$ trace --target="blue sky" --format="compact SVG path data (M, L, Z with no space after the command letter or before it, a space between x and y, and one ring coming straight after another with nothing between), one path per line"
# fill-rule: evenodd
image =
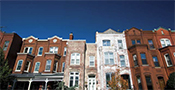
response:
M31 35L41 39L45 39L52 36L56 35L65 39L69 39L69 34L72 32L74 36L74 39L86 39L87 43L95 43L95 31L103 32L109 28L111 28L117 31L118 29L121 31L134 27L145 30L152 30L160 26L166 28L171 28L173 31L175 28L175 20L174 16L175 1L103 1L46 1L39 0L41 1L0 1L1 13L0 26L6 26L2 30L8 33L15 32L23 38L25 38Z

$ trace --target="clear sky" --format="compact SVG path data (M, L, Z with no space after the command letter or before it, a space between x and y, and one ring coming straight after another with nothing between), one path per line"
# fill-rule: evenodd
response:
M42 1L43 0L37 1L31 1L0 1L0 5L1 9L0 14L0 26L7 26L1 30L8 33L15 32L23 38L29 37L31 35L41 39L45 39L56 35L65 39L69 39L69 34L72 32L74 36L74 39L86 39L86 43L95 43L95 31L102 32L109 28L113 29L117 31L118 29L121 31L134 27L145 30L152 30L160 26L169 29L167 28L175 29L175 1L127 1L129 0L121 1L64 1L46 1L48 0Z

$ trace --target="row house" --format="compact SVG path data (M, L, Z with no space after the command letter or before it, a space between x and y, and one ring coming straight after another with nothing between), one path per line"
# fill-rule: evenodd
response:
M86 52L85 54L86 48L86 41L84 40L69 40L67 46L67 53L65 65L64 80L66 86L71 87L75 86L76 88L76 90L84 90L85 88L85 58Z
M65 60L67 52L67 41L70 39L71 40L73 39L73 34L70 34L70 38L69 39L65 39L63 39L57 36L54 36L50 38L46 39L39 39L32 36L31 36L27 38L23 38L23 43L20 52L16 54L18 54L13 70L12 75L15 76L14 84L13 85L12 89L25 90L31 90L35 89L37 90L50 89L54 89L55 87L54 88L55 81L62 81L64 76L65 64Z
M108 29L102 33L96 32L96 36L97 52L97 65L98 83L99 85L98 90L104 90L109 89L109 87L108 83L111 79L114 74L115 76L115 71L116 73L119 69L120 73L119 73L124 79L128 80L129 87L127 88L129 89L133 88L132 82L132 78L131 72L128 55L127 50L126 42L125 38L125 34L123 33L117 32L111 29Z
M131 68L132 77L134 89L143 89L147 90L148 89L163 90L165 86L165 83L168 79L169 74L173 72L174 72L175 61L175 57L173 56L175 51L174 43L175 41L175 34L173 31L165 29L160 27L160 28L153 30L145 30L143 31L142 29L132 28L128 30L125 31L126 42L128 50L129 60Z
M14 33L6 33L0 30L0 46L3 50L5 58L6 59L8 60L8 64L10 69L13 69L14 64L16 60L17 54L18 51L19 53L22 43L22 39L18 34Z

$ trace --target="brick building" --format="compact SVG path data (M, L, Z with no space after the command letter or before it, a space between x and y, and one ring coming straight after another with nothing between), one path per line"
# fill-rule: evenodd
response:
M21 47L22 41L22 39L18 34L14 33L6 33L2 31L0 31L0 46L3 50L5 55L5 59L7 59L8 60L9 68L13 69L14 64L17 56L17 52L19 52Z
M76 86L76 90L84 90L85 86L84 88L85 84L84 85L85 81L85 59L86 41L84 40L69 40L68 42L67 49L67 53L65 65L64 79L65 85L69 87Z
M23 38L23 43L20 52L16 54L18 54L13 70L12 75L16 77L14 84L12 88L15 89L20 89L24 90L29 89L27 90L34 89L40 90L45 89L54 89L54 81L62 81L64 76L65 64L65 59L67 52L67 42L69 39L63 39L57 36L54 36L50 38L46 39L39 39L32 36L31 36L27 38ZM71 34L70 33L70 40L74 39L73 38L73 35Z
M96 32L96 36L97 52L97 68L98 78L97 80L99 85L98 90L105 90L109 88L108 81L110 81L112 77L118 69L119 71L120 69L120 74L123 78L128 80L129 86L128 88L133 88L131 74L130 66L128 56L126 42L125 38L125 34L123 33L117 32L111 29L108 29L102 33Z
M159 28L152 31L152 30L143 30L135 28L131 28L131 29L125 31L126 43L127 43L128 51L129 58L130 62L132 77L134 88L135 89L146 89L144 90L151 89L159 90L161 89L163 90L165 83L168 79L169 73L172 73L174 69L174 62L175 60L173 55L174 49L174 41L172 40L175 40L174 34L175 33L170 30L167 30L163 28Z
M97 51L97 45L94 43L87 43L86 45L86 49L85 64L85 87L86 85L85 89L86 88L85 90L95 90L99 88L97 87L100 87L97 80L98 79L97 68L97 54L96 49Z

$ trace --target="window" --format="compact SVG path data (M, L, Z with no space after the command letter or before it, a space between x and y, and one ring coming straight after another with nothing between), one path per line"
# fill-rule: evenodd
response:
M28 61L27 60L24 70L24 72L28 72L30 66L30 62Z
M69 86L71 87L76 86L74 87L78 87L79 82L78 84L79 80L79 73L77 72L70 72L70 77Z
M152 40L151 39L149 40L148 41L150 48L150 49L154 49L154 45Z
M38 51L38 56L42 56L43 48L44 47L40 47Z
M23 60L19 60L16 68L16 71L20 71L22 66Z
M75 65L80 64L80 54L78 53L72 53L71 56L71 63L72 65L77 64Z
M47 60L46 62L46 66L45 71L50 71L51 65L51 60Z
M164 35L164 33L165 32L161 31L162 35Z
M40 62L36 62L35 64L34 73L38 73L39 71L40 66Z
M172 66L172 64L169 54L166 54L164 55L165 59L166 62L168 67L171 66Z
M62 65L62 72L64 72L65 66L65 62L63 62Z
M174 55L175 58L175 52L173 53Z
M159 67L159 63L157 57L158 56L153 56L153 58L152 56L155 67Z
M123 47L122 40L118 40L118 43L119 49L123 49Z
M141 44L141 41L138 39L134 40L130 40L132 41L132 45L137 44Z
M138 65L137 58L136 54L133 55L134 65L137 66Z
M124 55L120 55L120 62L122 67L125 67L125 59Z
M140 76L137 76L137 79L139 90L143 90L142 89L141 79Z
M141 44L140 40L137 40L137 44Z
M149 76L145 76L147 85L148 90L152 90L153 89L152 84L151 77Z
M168 46L172 45L171 44L169 39L162 39L160 40L161 42L162 47Z
M108 64L113 65L114 64L114 60L113 53L111 52L104 52L105 58L105 64Z
M66 53L67 47L64 47L64 52L63 56L66 56Z
M113 76L115 76L115 73L109 72L110 73L106 73L106 87L110 87L109 86L108 82L112 79Z
M33 54L32 53L33 47L25 47L24 52L25 53Z
M147 64L146 56L145 53L142 53L140 54L143 66L145 64Z
M48 52L52 53L56 53L57 55L58 51L58 47L50 47L50 51Z
M95 57L94 56L90 56L89 59L89 65L90 67L94 67L95 65Z
M54 65L53 72L57 72L57 70L58 62L56 61L55 60Z
M3 46L3 50L6 51L8 47L9 43L9 41L5 41L4 45Z
M103 46L110 46L110 40L103 40Z

